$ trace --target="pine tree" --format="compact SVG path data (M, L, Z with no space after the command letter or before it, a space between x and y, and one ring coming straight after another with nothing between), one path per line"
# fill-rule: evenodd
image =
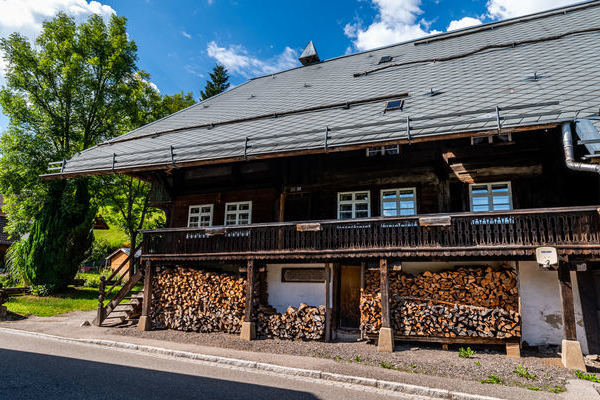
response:
M205 90L201 92L201 99L203 100L207 99L224 91L228 89L230 85L228 81L229 77L227 69L221 64L217 64L213 69L213 71L210 75L211 80L206 82Z

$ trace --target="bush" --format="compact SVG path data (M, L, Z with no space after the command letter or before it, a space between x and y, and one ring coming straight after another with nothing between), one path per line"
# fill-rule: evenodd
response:
M94 276L86 278L84 282L84 287L94 288L98 288L100 284L100 275L96 276Z
M105 261L106 257L116 250L115 246L104 239L95 239L92 245L90 254L88 258L83 262L83 265L103 266Z
M45 297L50 295L54 293L57 289L56 285L48 284L44 284L40 285L32 285L31 288L31 293L34 295L41 297Z

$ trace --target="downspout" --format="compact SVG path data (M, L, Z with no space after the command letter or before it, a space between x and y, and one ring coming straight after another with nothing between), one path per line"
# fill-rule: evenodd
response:
M576 162L574 158L573 142L572 133L571 122L565 122L562 126L562 130L563 144L565 156L565 163L567 167L572 170L588 172L594 172L600 174L600 164L591 164L579 162Z

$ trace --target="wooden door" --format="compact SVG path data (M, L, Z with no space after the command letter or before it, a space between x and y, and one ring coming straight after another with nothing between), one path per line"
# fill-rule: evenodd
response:
M360 274L361 270L359 266L341 266L340 277L340 327L345 328L359 328L360 324L360 291L361 279Z

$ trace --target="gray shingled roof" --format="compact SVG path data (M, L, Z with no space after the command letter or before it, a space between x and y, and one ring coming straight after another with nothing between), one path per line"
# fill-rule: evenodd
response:
M497 129L497 106L502 128L551 123L582 118L600 112L600 2L595 2L454 32L342 57L254 79L229 91L83 152L67 162L63 172L68 175L84 171L115 171L205 160L212 160L309 149L319 149L407 138L407 117L412 138L484 130ZM407 93L403 110L384 112L386 101ZM303 112L293 112L306 108L336 104L336 107ZM393 56L389 64L378 64L381 56ZM356 76L382 66L386 69ZM372 98L386 96L390 98L363 102ZM427 95L432 89L440 94L433 96ZM535 72L540 80L529 79ZM338 106L349 101L349 107ZM478 51L487 46L499 46Z

